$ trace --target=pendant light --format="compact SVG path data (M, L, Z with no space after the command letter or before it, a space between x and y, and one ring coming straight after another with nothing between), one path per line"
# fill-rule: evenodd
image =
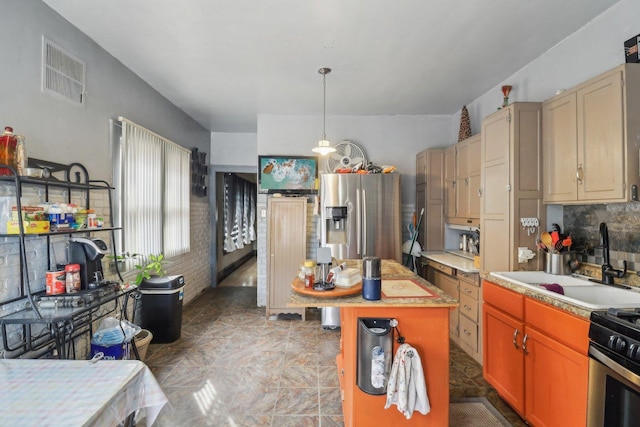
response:
M326 137L326 75L331 72L331 68L321 68L317 71L323 76L323 135L322 139L318 142L318 146L314 147L312 151L321 155L325 155L337 151L333 146L332 148L330 141Z

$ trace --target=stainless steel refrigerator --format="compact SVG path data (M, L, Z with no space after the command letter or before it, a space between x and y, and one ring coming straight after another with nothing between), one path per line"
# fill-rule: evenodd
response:
M402 263L401 213L400 206L400 174L321 174L321 242L322 246L331 248L331 255L337 259L359 259L365 256L374 256L384 259L393 259Z

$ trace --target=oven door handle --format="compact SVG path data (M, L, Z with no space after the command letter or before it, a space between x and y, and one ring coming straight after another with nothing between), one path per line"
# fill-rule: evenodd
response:
M602 364L638 387L640 387L640 377L631 371L625 368L594 347L594 346L590 344L588 353L591 358Z

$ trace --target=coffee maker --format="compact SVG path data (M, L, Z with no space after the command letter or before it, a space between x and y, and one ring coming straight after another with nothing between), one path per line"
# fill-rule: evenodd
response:
M98 238L92 238L74 237L69 239L67 250L67 260L69 264L80 264L81 289L91 289L99 287L105 284L103 273L102 258L109 252L106 243L102 240Z

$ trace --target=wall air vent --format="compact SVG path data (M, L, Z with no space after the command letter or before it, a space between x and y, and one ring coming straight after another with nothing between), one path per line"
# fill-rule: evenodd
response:
M82 106L86 103L85 94L85 78L86 66L85 62L81 60L63 48L57 45L50 40L43 36L42 51L42 91L66 100L78 106Z

